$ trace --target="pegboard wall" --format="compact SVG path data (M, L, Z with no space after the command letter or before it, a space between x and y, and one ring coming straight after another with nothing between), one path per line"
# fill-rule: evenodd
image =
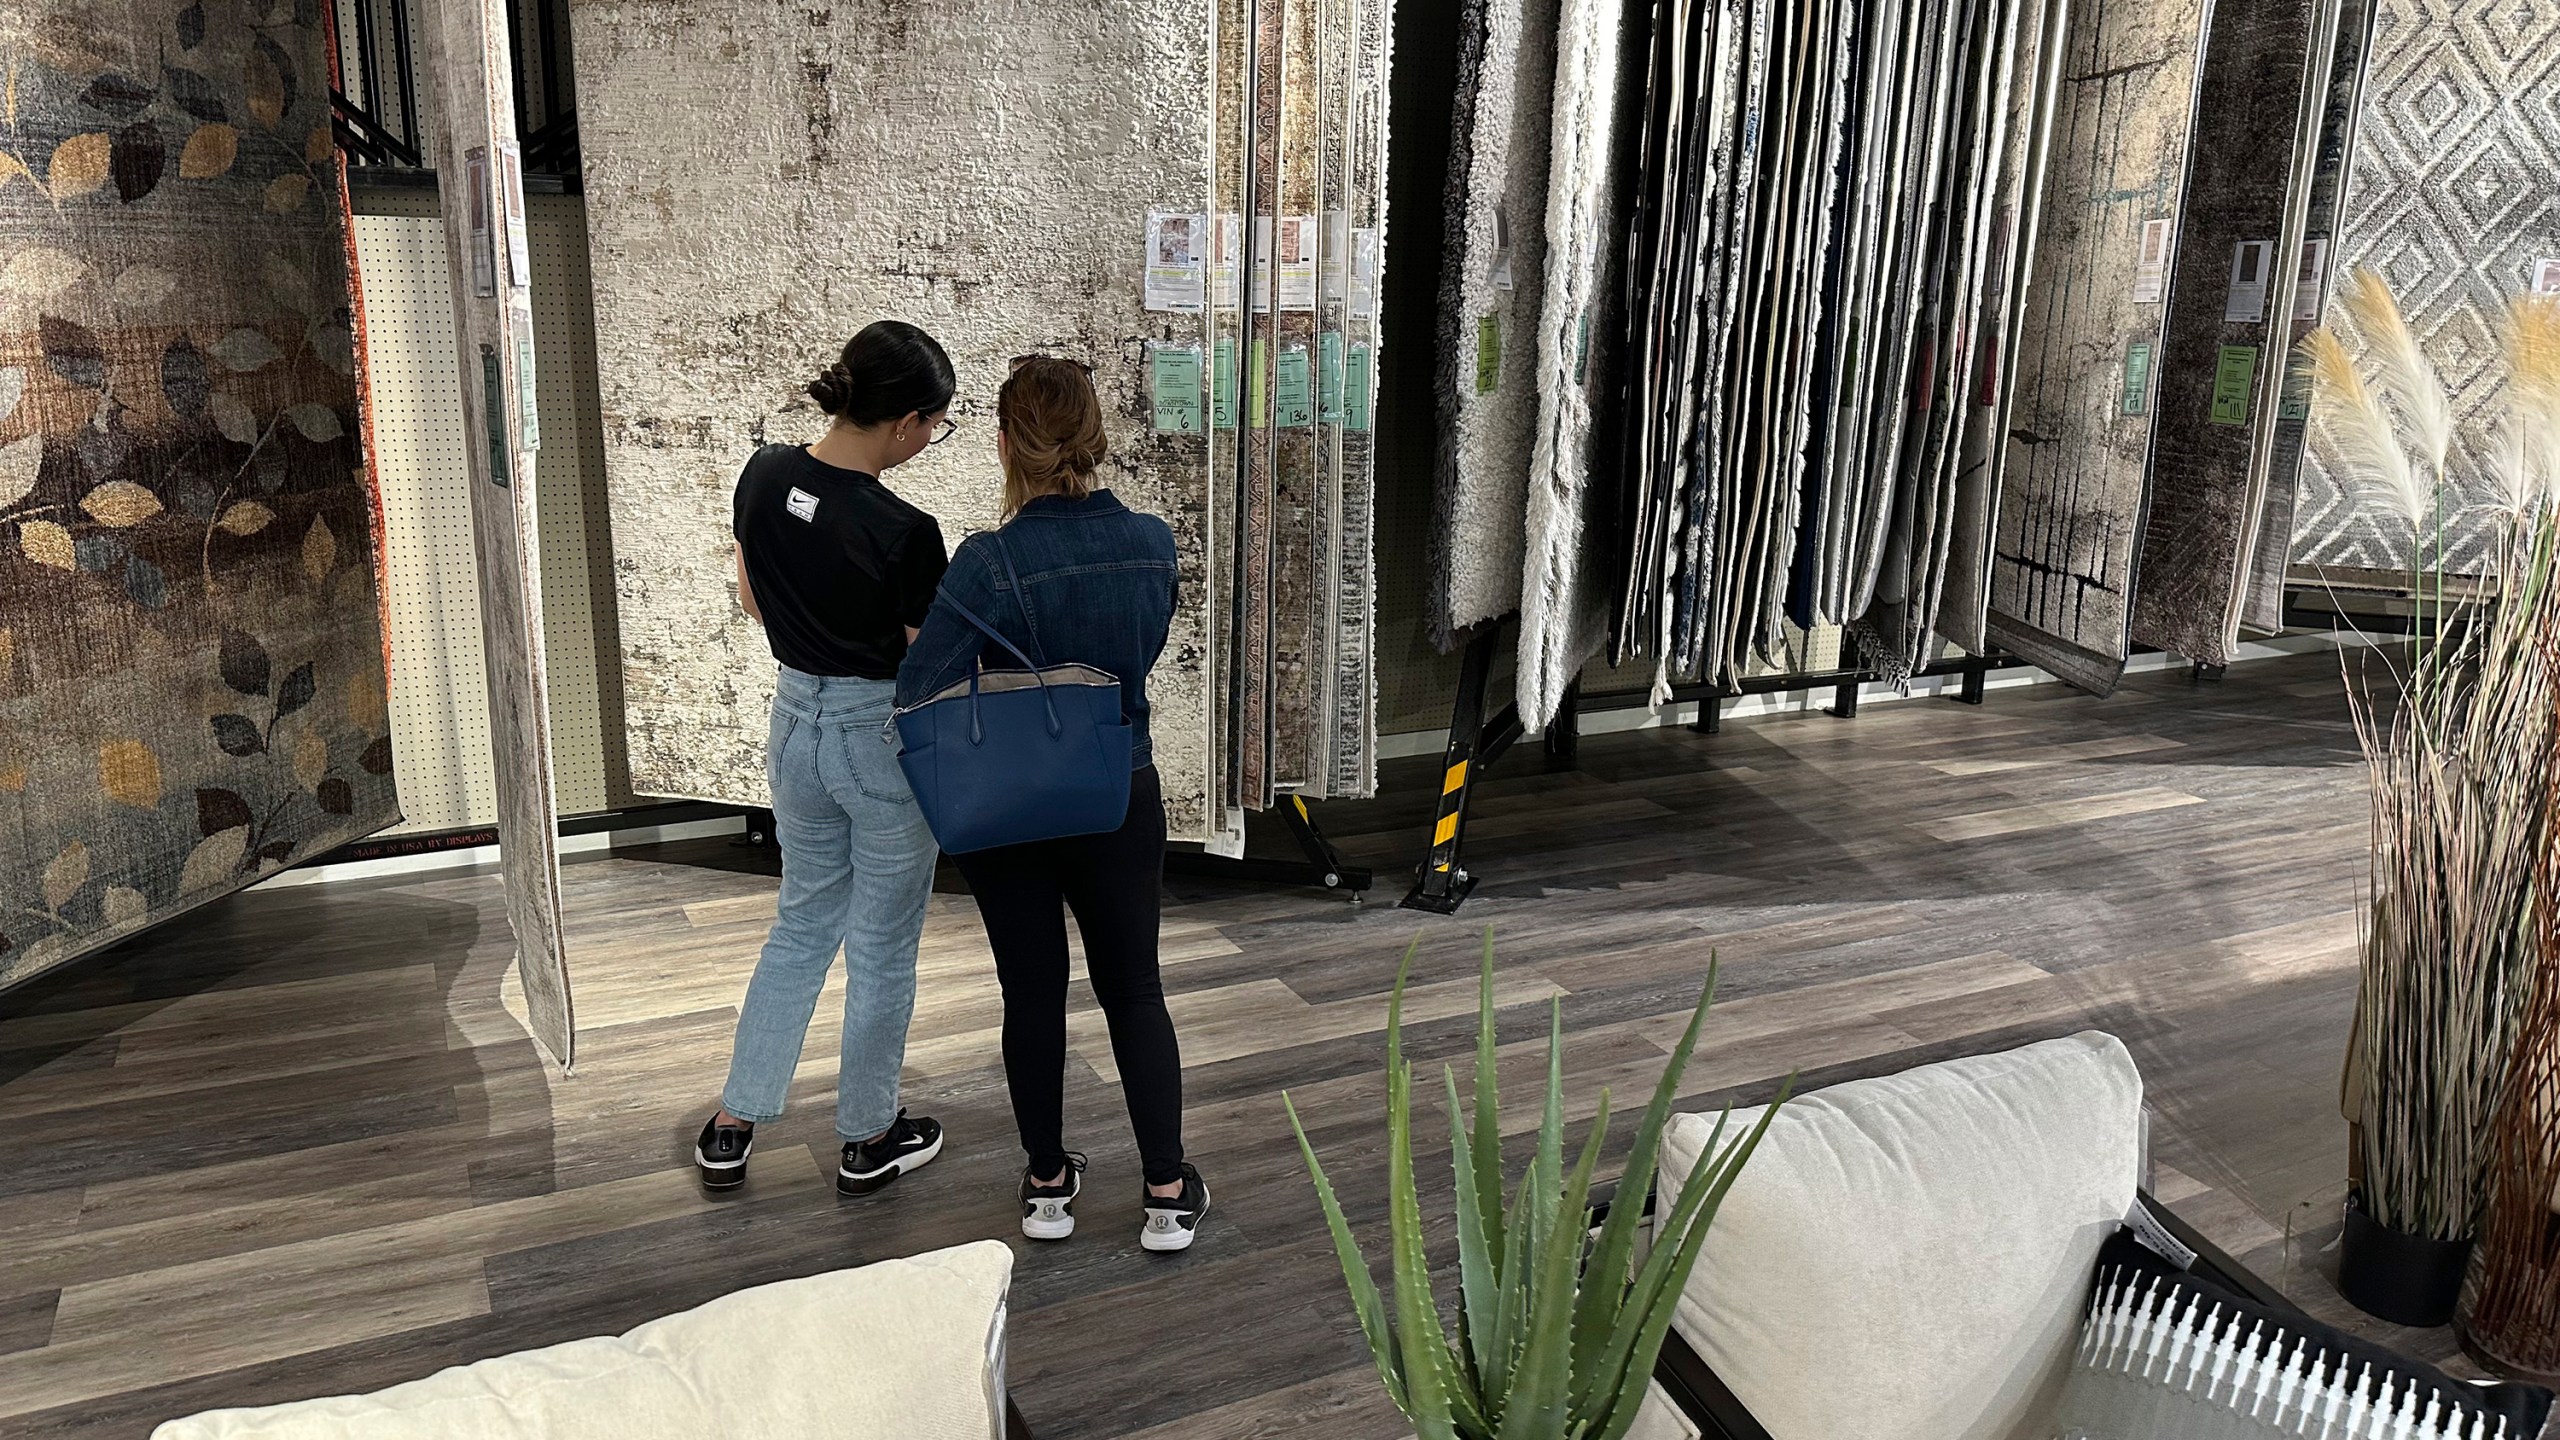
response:
M367 188L354 192L354 226L364 295L369 387L385 527L385 593L390 652L390 720L404 824L392 833L492 824L496 816L486 685L444 229L434 192ZM537 458L537 516L555 770L563 814L596 812L629 803L617 670L618 640L612 623L610 557L583 211L576 196L528 196L533 263L537 384L544 445Z

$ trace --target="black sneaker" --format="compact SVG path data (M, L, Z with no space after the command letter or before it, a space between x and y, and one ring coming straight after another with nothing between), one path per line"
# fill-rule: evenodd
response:
M1036 1184L1033 1172L1026 1168L1021 1184L1022 1230L1026 1237L1037 1240L1057 1241L1069 1238L1074 1231L1075 1223L1072 1206L1080 1191L1082 1174L1087 1165L1086 1156L1068 1151L1065 1177L1055 1185Z
M1159 1197L1142 1185L1142 1202L1146 1216L1140 1239L1143 1249L1159 1252L1176 1252L1189 1249L1210 1206L1210 1194L1197 1168L1186 1161L1181 1168L1183 1188L1177 1197Z
M701 1182L707 1189L726 1190L743 1184L753 1141L753 1124L722 1126L717 1113L705 1125L697 1142L696 1156Z
M850 1196L867 1195L885 1187L904 1173L921 1167L936 1158L942 1145L942 1127L930 1117L909 1118L903 1107L889 1130L877 1140L847 1143L843 1148L837 1184L838 1193Z

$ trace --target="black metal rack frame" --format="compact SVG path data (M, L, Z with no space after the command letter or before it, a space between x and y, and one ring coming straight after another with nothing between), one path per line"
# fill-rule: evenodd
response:
M1516 701L1487 716L1487 692L1500 639L1516 616L1503 616L1473 629L1465 649L1443 766L1441 792L1426 855L1401 906L1441 914L1456 913L1477 881L1462 860L1467 803L1476 779L1526 733ZM1743 696L1833 688L1835 694L1827 712L1844 719L1857 716L1861 685L1886 678L1880 670L1858 663L1853 637L1843 637L1845 664L1829 670L1748 677L1732 688L1698 684L1674 687L1669 703L1697 703L1701 712L1691 728L1704 734L1720 731L1722 701ZM1650 705L1651 697L1645 691L1586 697L1577 685L1569 689L1556 717L1543 734L1547 757L1569 763L1578 752L1578 715ZM1981 704L1987 672L2025 664L2014 656L1988 655L1941 662L1915 671L1910 678L1961 677L1958 700Z

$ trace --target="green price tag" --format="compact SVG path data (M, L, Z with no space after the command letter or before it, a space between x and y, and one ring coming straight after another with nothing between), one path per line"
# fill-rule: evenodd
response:
M1274 424L1281 428L1299 428L1313 426L1314 416L1309 353L1302 344L1283 348L1278 357Z
M2146 414L2152 363L2152 345L2148 342L2136 341L2129 346L2124 365L2122 413L2130 417Z
M2289 366L2279 403L2279 419L2289 421L2307 420L2310 414L2313 381L2307 362L2298 358Z
M1341 425L1344 415L1345 339L1341 332L1328 331L1320 335L1318 375L1319 402L1319 418L1324 424Z
M1233 431L1238 425L1238 381L1236 343L1232 337L1221 337L1215 343L1211 397L1213 426L1220 430Z
M1202 405L1200 353L1190 346L1151 346L1150 382L1152 397L1152 428L1158 434L1197 434L1201 431Z
M1257 337L1252 342L1250 358L1250 372L1247 382L1248 406L1252 427L1258 429L1269 428L1269 396L1268 391L1269 349L1267 340Z
M1574 367L1575 383L1580 384L1586 380L1590 343L1591 318L1589 309L1585 308L1579 316L1575 363Z
M1362 344L1350 346L1345 366L1344 427L1347 431L1366 433L1372 426L1372 403L1371 348Z
M1476 363L1476 389L1479 394L1490 393L1497 388L1500 376L1502 344L1500 317L1498 313L1488 313L1480 317Z
M2219 351L2211 416L2213 423L2234 426L2246 424L2249 417L2252 389L2259 353L2256 346L2223 346Z

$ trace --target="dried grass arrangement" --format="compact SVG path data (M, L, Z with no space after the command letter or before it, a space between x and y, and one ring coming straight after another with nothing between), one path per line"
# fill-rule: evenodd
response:
M2544 644L2555 604L2555 551L2560 549L2560 303L2519 297L2503 326L2510 381L2487 474L2448 475L2456 419L2443 386L2415 343L2384 281L2370 270L2357 273L2345 301L2362 354L2325 329L2308 340L2323 439L2341 469L2413 527L2420 564L2411 581L2422 602L2416 637L2403 658L2386 659L2389 684L2348 686L2374 790L2371 896L2363 927L2360 1059L2363 1105L2358 1203L2372 1221L2409 1238L2457 1243L2473 1236L2489 1190L2493 1125L2502 1108L2517 1036L2539 981L2534 896L2550 822L2556 710L2555 665ZM2501 516L2493 600L2476 607L2447 606L2442 542L2453 518L2487 508Z
M2521 1028L2494 1140L2492 1189L2481 1226L2480 1252L2461 1320L2464 1343L2474 1356L2501 1373L2548 1383L2560 1382L2560 835L2546 836L2539 900L2539 977L2534 1000ZM2543 641L2546 663L2560 665L2560 617L2546 611ZM2560 815L2560 766L2555 764L2548 805Z

